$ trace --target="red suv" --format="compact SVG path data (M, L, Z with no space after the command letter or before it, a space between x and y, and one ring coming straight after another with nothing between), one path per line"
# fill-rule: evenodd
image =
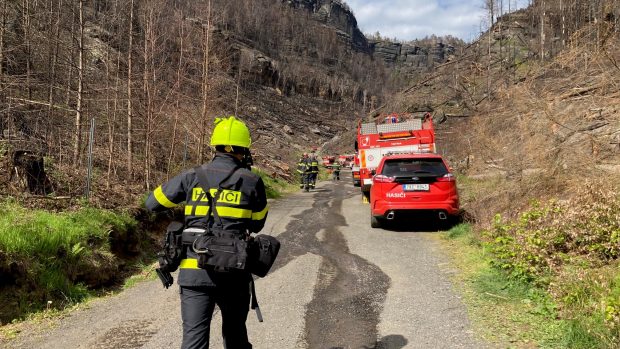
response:
M392 220L397 216L403 216L412 211L425 211L432 212L441 220L446 220L451 216L456 216L459 211L459 201L455 177L450 171L446 163L440 155L434 154L400 154L387 156L382 159L373 178L373 182L370 193L371 217L371 227L376 228L381 226L382 220Z

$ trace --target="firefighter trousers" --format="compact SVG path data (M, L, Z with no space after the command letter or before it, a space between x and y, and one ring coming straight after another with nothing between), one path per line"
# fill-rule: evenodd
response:
M308 189L312 187L312 173L306 173L303 176L304 189Z
M305 184L305 174L303 173L299 173L300 179L300 189L303 189Z
M318 173L312 173L311 176L310 182L310 186L313 190L315 188L318 175Z
M219 307L222 318L222 335L225 349L251 349L253 345L249 343L245 324L249 310L250 296L249 287L235 287L181 287L180 291L181 303L181 311L183 326L183 340L181 349L209 349L210 324L215 305Z

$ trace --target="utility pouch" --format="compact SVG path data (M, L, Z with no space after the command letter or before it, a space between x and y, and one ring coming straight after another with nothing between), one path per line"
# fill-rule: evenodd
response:
M173 283L174 280L170 272L166 271L164 271L160 268L156 268L158 269L155 269L156 273L163 285L166 289L170 287Z
M206 229L196 228L186 228L182 233L182 243L185 245L192 246L197 239L202 236L206 234Z
M265 277L271 268L277 257L280 247L280 242L275 237L267 235L259 234L250 242L248 252L248 259L249 271L253 274L259 277Z
M203 269L213 269L217 271L224 272L238 270L245 270L247 261L247 243L244 239L240 239L239 235L222 232L212 233L198 237L194 242L192 248L194 252L198 255L198 266Z
M203 235L198 237L192 245L192 249L198 256L198 268L213 270L220 272L242 271L246 269L247 253L247 247L246 235L244 231L222 230L223 224L218 212L217 204L223 189L222 185L240 168L236 167L216 186L217 190L215 195L211 195L209 181L205 172L200 166L195 169L200 184L209 202L211 214L208 219L207 232Z
M162 250L157 254L160 267L162 271L170 273L176 271L178 268L181 260L182 250L182 239L183 223L173 221L168 225L165 236Z

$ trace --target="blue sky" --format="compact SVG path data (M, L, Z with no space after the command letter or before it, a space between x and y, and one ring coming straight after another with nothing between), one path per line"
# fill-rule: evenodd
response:
M410 40L427 36L434 34L438 36L451 35L470 42L479 36L481 25L485 30L488 22L483 0L344 0L353 11L358 21L358 25L364 33L372 34L378 31L385 37L403 40ZM512 8L521 8L527 5L529 0L502 0L507 11L509 1Z

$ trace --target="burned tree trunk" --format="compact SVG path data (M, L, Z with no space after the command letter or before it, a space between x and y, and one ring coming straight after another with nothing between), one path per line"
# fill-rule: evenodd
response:
M13 155L13 160L11 177L10 179L17 181L22 190L37 195L47 195L50 191L50 183L45 172L44 161L42 156L30 151L15 151Z

